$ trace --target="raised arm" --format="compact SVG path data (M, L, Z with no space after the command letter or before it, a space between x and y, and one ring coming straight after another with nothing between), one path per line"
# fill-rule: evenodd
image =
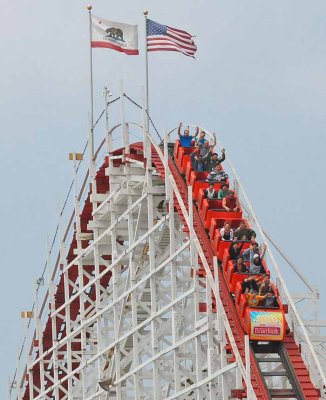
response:
M250 245L249 250L249 257L250 265L254 264L253 263L253 257L255 253L253 251L253 247L254 246Z
M181 136L181 132L182 122L180 122L178 129L178 136L180 137Z
M262 253L260 257L262 258L260 259L263 259L265 255L267 247L267 246L264 242L264 248Z
M213 149L214 147L215 146L217 141L216 140L216 134L214 131L213 136Z
M212 158L212 154L214 147L215 146L210 146L210 151L206 154L203 156L203 160L208 161L206 162L210 162L211 156Z
M225 149L222 149L222 155L218 160L219 164L223 162L225 159Z
M197 137L197 136L199 133L199 127L197 126L195 135L192 137Z

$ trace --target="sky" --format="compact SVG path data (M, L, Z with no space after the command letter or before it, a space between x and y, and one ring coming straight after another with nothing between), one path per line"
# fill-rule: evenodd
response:
M198 49L195 60L176 53L149 53L150 114L160 132L175 127L181 120L186 124L198 124L216 133L237 171L262 225L313 284L319 287L322 318L326 319L325 269L323 251L326 221L324 200L326 196L325 153L326 101L325 2L296 0L263 2L258 0L170 0L151 2L144 0L121 0L115 3L93 0L93 13L103 18L139 25L140 56L128 56L105 49L94 49L94 77L95 117L103 110L103 86L108 86L114 98L118 96L121 78L128 96L141 103L144 83L144 9L148 9L150 19L193 33ZM63 203L72 178L72 167L68 159L68 152L83 150L87 138L89 103L89 40L87 2L48 1L0 0L2 19L0 27L1 76L0 87L0 169L2 186L1 207L3 211L1 236L2 250L2 317L0 321L0 379L1 399L7 394L8 376L14 373L17 347L21 344L24 332L19 312L31 308L35 280L41 275L47 257L46 248L47 237L52 238L58 219L58 202ZM298 288L293 275L282 265L282 271L292 292ZM128 105L127 112L130 120L140 121L140 112ZM119 107L114 105L110 117L110 124L119 120ZM95 133L97 142L103 136L104 128L100 123ZM72 198L66 208L72 211Z

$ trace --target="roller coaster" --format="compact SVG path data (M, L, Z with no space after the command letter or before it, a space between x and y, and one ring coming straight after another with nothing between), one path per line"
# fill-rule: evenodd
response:
M123 113L121 119L112 129L108 128L108 108L119 100L123 110L129 97L122 91L119 98L104 104L105 137L100 140L95 153L90 152L89 163L79 187L77 180L83 162L78 154L72 153L73 173L73 212L66 217L60 212L56 237L57 251L51 247L47 262L48 280L44 274L37 282L34 308L25 312L26 319L24 345L17 358L17 369L9 383L9 399L48 399L186 400L239 399L325 399L325 349L318 317L309 319L302 315L284 280L280 267L269 245L263 273L273 279L272 290L277 302L274 307L249 307L242 285L248 274L236 272L229 254L230 242L221 239L220 229L227 220L235 228L243 221L255 229L261 241L267 244L268 239L258 220L235 170L228 157L224 167L234 179L233 187L241 204L240 211L231 212L221 209L221 201L206 199L203 191L208 187L207 173L193 171L188 150L175 139L175 129L165 133L162 140L156 141L144 123L127 123ZM316 300L312 289L307 296L301 296L300 304ZM143 108L132 101L142 113L143 121L147 118ZM135 135L140 139L134 143L129 143ZM243 250L250 246L250 242L243 242Z

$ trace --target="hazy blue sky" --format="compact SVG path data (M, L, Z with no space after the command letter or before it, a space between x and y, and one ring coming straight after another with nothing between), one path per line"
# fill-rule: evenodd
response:
M190 31L195 35L198 48L196 60L174 53L150 53L150 92L152 117L160 130L174 126L180 121L199 124L216 132L239 173L262 224L282 246L294 261L321 290L321 308L326 308L325 284L326 276L323 250L326 224L325 209L326 178L325 174L326 80L325 23L326 1L280 0L269 1L253 0L169 0L153 2L139 0L111 2L93 0L94 14L108 19L140 24L140 46L143 51L143 8L149 8L151 19ZM2 19L0 30L1 73L0 100L1 133L0 137L2 194L0 202L3 213L1 238L2 248L2 307L0 351L1 357L0 373L2 398L6 395L7 376L14 372L16 347L23 337L23 326L19 316L21 310L29 309L33 301L33 282L40 276L46 257L45 243L47 234L52 235L56 225L57 197L64 198L71 180L71 165L66 157L69 152L82 150L87 136L88 90L88 17L84 1L0 0ZM103 85L108 85L115 96L119 93L119 78L124 78L127 93L140 102L144 75L144 56L130 57L104 49L95 49L94 54L94 79L97 115L101 110ZM103 130L102 124L96 135L101 138ZM118 118L119 108L115 108L113 118Z

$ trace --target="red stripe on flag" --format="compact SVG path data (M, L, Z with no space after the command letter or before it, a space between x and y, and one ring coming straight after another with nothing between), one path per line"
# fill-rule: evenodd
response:
M166 46L164 47L158 47L154 49L148 49L148 53L150 51L169 51L180 52L185 55L190 57L195 58L193 54L195 53L189 54L179 49Z
M172 40L176 42L180 42L180 44L193 45L194 45L194 41L192 39L190 40L186 40L168 32L167 31L167 35L165 35L169 38L172 38L169 40Z
M178 34L182 34L186 36L187 37L192 37L188 32L181 30L180 30L176 28L174 28L167 26L167 28L174 31L180 33Z
M93 41L92 42L92 48L109 48L119 52L122 52L128 55L139 55L139 51L137 50L125 49L122 47L109 42Z
M171 47L176 49L176 51L179 51L187 55L192 55L196 53L197 47L195 46L190 46L180 45L174 41L173 41L165 36L160 36L155 39L153 38L148 38L148 51L154 51L158 49L159 46L159 50L160 49L164 47L171 48Z
M195 52L197 49L198 48L194 45L184 45L179 43L175 41L173 41L165 37L160 37L159 39L149 40L148 41L148 46L154 46L158 44L163 46L164 45L171 46L175 46L179 48L184 49L190 52Z
M165 43L161 41L157 41L159 42L149 44L148 47L148 51L155 51L163 49L163 48L168 49L173 49L174 51L178 51L186 55L194 55L196 50L190 50L184 49L177 45L172 43L173 42L167 43Z

